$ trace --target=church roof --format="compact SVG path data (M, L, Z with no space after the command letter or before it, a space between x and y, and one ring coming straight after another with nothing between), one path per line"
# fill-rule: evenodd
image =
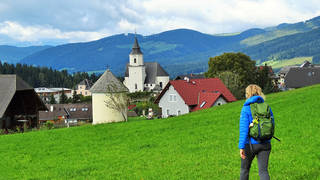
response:
M145 65L146 75L145 83L148 84L155 84L157 75L158 76L169 76L169 74L161 67L159 63L155 62L145 62L144 65ZM126 68L125 77L129 77L128 66L130 64L127 64Z
M131 53L129 54L143 54L140 49L140 46L139 46L137 38L135 37L134 43L132 49Z
M128 90L112 73L110 70L106 70L104 73L97 81L92 87L90 90L91 93L99 93L116 92L127 92Z

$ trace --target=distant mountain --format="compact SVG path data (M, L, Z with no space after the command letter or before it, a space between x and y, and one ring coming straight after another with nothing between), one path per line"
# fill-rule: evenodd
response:
M294 24L283 23L277 26L273 27L265 28L264 30L265 32L248 38L241 41L241 45L250 46L255 45L271 40L285 36L305 32L307 32L320 27L320 16L319 16L303 22L293 23Z
M302 33L298 33L293 35L286 36L269 41L264 42L254 46L252 46L241 51L247 54L253 59L258 60L262 62L269 60L275 60L290 59L296 57L316 56L320 54L320 27L311 31Z
M225 52L243 52L260 62L272 59L277 60L306 56L314 56L318 54L319 45L317 39L320 26L320 16L304 22L289 24L284 23L277 26L263 29L250 29L241 33L213 35L206 34L192 30L184 29L180 29L168 31L148 36L137 35L138 40L144 54L144 59L146 62L155 61L160 63L168 72L173 77L180 74L203 72L207 70L207 65L209 57L219 55ZM118 34L95 41L90 42L66 44L48 48L33 53L23 58L20 62L35 65L46 66L58 69L66 69L72 72L79 71L90 71L94 72L106 70L107 66L117 75L123 75L128 58L134 39L135 34Z
M53 46L39 46L21 47L10 46L4 45L0 45L0 59L2 62L15 63L16 63L23 59L23 58L36 52L44 50Z
M249 30L234 36L214 36L187 29L178 29L176 30L168 31L158 34L146 36L137 35L138 40L144 54L144 58L146 62L151 61L156 61L164 65L178 64L182 65L188 62L199 61L206 62L210 56L214 56L224 51L230 51L236 48L239 48L239 42L244 39L257 34L264 32L263 30ZM119 34L95 41L84 43L77 43L62 45L46 49L42 51L33 54L24 58L20 63L34 64L42 66L49 66L58 69L67 69L73 71L89 71L102 70L109 66L117 74L123 75L125 65L128 61L128 57L134 40L134 34Z

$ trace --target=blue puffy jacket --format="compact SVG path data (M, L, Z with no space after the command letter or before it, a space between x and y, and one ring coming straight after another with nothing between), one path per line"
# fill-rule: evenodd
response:
M239 145L239 149L243 149L245 148L245 144L249 144L249 128L250 122L251 124L253 120L251 112L250 104L257 103L263 103L264 101L264 99L260 96L253 96L246 100L246 101L241 111L240 122L240 128ZM260 143L253 138L251 137L250 136L251 144L258 144ZM273 120L273 114L270 107L270 110L272 118ZM262 142L265 143L270 142L270 140L268 141Z

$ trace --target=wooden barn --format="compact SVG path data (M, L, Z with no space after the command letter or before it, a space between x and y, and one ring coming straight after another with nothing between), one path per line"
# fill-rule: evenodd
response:
M34 90L34 88L29 85L19 77L16 75L0 75L0 129L15 129L18 127L22 127L25 125L30 128L34 128L38 126L39 122L39 110L47 110L47 108L41 100Z

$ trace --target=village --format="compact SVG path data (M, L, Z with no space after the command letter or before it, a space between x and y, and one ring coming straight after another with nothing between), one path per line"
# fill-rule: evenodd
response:
M62 87L51 88L45 87L38 87L34 88L29 85L20 77L16 75L0 75L1 93L0 126L4 134L17 132L21 132L42 127L49 129L74 126L78 126L84 124L96 124L128 121L128 118L139 116L149 120L153 119L164 118L186 114L196 111L237 101L237 99L220 78L206 78L204 74L194 74L180 75L175 78L170 80L169 75L159 63L155 62L144 62L144 57L136 37L135 37L122 83L108 68L95 83L85 78L73 89ZM272 79L273 85L281 91L284 91L320 83L320 66L314 65L308 61L306 61L299 66L289 66L282 68L276 75L270 66L258 66L259 69L267 68L269 78ZM88 98L86 102L70 103L61 103L63 98L72 98L76 95L80 95Z

